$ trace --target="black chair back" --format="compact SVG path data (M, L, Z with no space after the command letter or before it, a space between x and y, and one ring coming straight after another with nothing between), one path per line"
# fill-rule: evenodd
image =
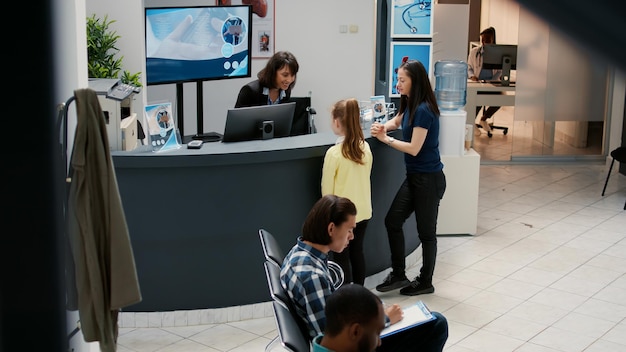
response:
M311 97L290 97L288 102L295 102L296 104L290 135L292 136L299 135L310 134L311 122L310 110L311 106Z
M282 345L290 351L295 352L309 352L311 349L311 345L307 335L304 335L298 322L300 319L295 312L296 311L287 308L277 301L272 301L278 332Z
M280 267L269 261L265 261L264 264L267 282L272 299L284 305L285 308L289 308L289 305L291 305L291 301L286 292L282 286L280 280Z
M269 232L263 229L259 229L259 235L264 254L266 260L271 261L280 267L284 258L284 255L275 237Z

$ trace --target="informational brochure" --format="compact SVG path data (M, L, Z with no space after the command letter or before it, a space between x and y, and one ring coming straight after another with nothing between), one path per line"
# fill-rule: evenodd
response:
M419 325L423 324L427 322L435 319L431 312L422 301L419 301L414 304L410 306L403 309L404 316L402 320L396 323L389 326L381 331L381 338L385 337L410 328Z
M374 122L385 123L387 120L387 111L386 107L385 96L374 96L370 97L370 101L373 114L372 118Z
M146 121L148 122L149 140L153 152L160 152L180 148L181 146L180 142L177 137L176 129L172 112L172 106L170 102L148 105L145 108Z

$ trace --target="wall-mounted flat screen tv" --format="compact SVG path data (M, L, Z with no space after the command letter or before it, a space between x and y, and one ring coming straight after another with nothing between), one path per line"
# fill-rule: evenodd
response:
M252 9L250 5L229 6L156 7L145 7L146 74L147 85L151 85L238 78L251 76L251 39Z

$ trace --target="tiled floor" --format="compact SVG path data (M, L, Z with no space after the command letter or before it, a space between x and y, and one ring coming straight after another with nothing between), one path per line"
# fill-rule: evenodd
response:
M435 274L435 293L416 297L403 297L396 291L379 295L386 301L407 305L420 298L432 309L443 313L449 321L450 335L445 348L446 352L493 351L501 352L512 351L525 352L626 351L626 211L622 210L626 199L626 178L614 169L604 198L601 194L610 158L607 164L481 165L478 230L476 236L466 237L443 236L439 238L439 252ZM228 323L156 328L121 328L118 344L120 352L139 351L262 351L276 334L275 323L271 316ZM380 279L370 277L366 282L366 287L373 287ZM415 275L420 267L412 264L410 274ZM409 258L419 259L419 249ZM273 351L284 351L279 345Z
M583 147L574 147L572 141L565 143L566 138L561 131L566 123L562 122L556 123L557 128L554 141L547 142L539 130L546 126L530 121L523 121L523 117L515 116L515 107L502 106L490 121L498 126L507 127L509 132L505 135L501 129L493 129L493 138L488 138L487 133L482 129L476 129L473 138L473 147L481 156L481 162L508 162L517 158L548 157L561 158L565 157L598 156L602 155L602 122L592 122L588 124L589 133L585 134L587 144Z

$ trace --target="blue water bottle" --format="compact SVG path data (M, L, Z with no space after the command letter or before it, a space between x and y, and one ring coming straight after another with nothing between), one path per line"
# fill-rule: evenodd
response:
M460 60L440 60L435 63L435 77L436 81L435 94L440 110L454 110L461 109L465 106L466 102L467 76L467 63Z

